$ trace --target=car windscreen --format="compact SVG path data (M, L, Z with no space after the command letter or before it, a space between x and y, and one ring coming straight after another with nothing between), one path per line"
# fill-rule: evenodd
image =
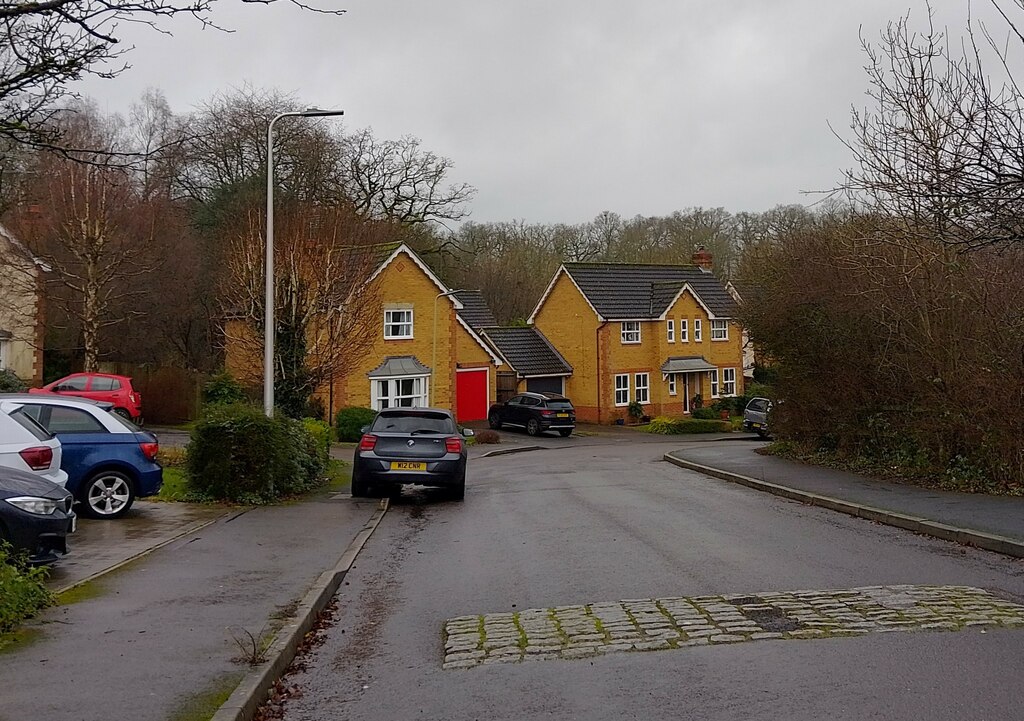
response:
M50 440L54 437L47 431L32 417L25 413L24 409L19 408L11 412L9 415L12 419L27 430L39 441L46 441Z
M570 401L564 399L554 400L553 399L546 402L546 406L551 409L562 410L571 410L573 407Z
M372 426L371 432L390 433L430 433L449 434L455 432L454 425L450 417L443 414L433 413L417 413L399 414L382 414L377 417Z

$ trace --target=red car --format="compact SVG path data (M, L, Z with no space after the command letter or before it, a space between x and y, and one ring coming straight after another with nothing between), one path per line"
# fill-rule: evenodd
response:
M38 389L30 389L29 393L43 393L73 396L112 403L114 412L129 420L136 421L142 417L142 397L132 387L131 378L119 375L96 373L80 373L67 376Z

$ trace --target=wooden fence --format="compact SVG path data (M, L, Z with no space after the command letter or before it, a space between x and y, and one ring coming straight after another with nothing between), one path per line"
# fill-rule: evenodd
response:
M131 377L134 389L142 395L143 413L146 424L178 424L188 422L198 417L202 401L202 389L208 378L205 374L176 367L131 364L127 363L101 363L101 371Z

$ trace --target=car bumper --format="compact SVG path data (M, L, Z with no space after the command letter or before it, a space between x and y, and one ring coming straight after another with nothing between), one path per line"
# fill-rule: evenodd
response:
M461 457L432 460L402 459L390 459L359 456L355 462L355 470L365 482L372 484L387 484L396 485L409 484L442 487L460 484L464 476L466 459ZM401 461L422 462L426 464L426 471L401 471L391 470L391 461Z
M137 474L137 481L136 496L141 498L156 495L162 487L163 479L163 471L162 467L156 464L152 465L139 470Z
M29 562L38 565L53 563L68 552L67 537L74 530L77 520L73 512L61 512L43 517L21 512L14 518L7 518L12 545L16 548L27 552Z

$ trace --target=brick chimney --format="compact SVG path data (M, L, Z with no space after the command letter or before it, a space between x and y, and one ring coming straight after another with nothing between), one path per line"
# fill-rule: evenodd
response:
M704 246L700 246L694 253L692 257L692 264L698 266L703 272L712 273L713 261L713 257L711 253L707 251Z

